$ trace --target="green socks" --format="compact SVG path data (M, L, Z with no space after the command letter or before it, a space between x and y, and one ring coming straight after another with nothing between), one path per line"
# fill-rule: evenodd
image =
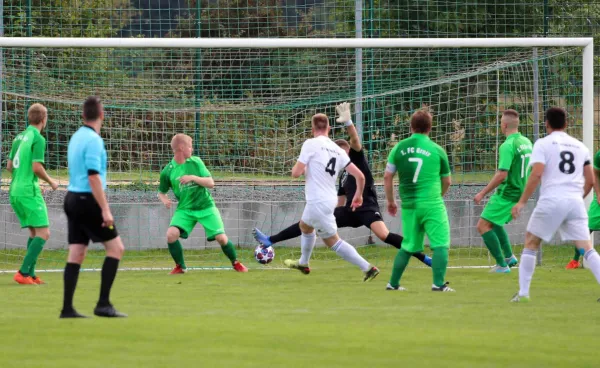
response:
M432 265L433 279L433 284L438 287L444 286L445 282L445 276L447 268L448 262L448 255L449 249L445 247L440 247L433 249Z
M391 277L389 282L391 286L395 288L399 286L401 277L406 268L411 257L411 253L406 252L403 248L399 249L394 261L393 269Z
M177 265L181 266L182 270L187 268L185 264L183 253L183 249L181 244L178 240L173 243L169 243L168 245L169 251L173 259Z
M500 245L500 242L497 235L496 235L495 231L491 230L482 235L482 237L486 246L496 261L497 265L503 267L507 267L507 264L502 252Z
M39 255L42 251L43 247L46 242L43 238L37 237L33 238L29 238L28 242L27 251L20 269L21 274L32 276L34 276L35 269L35 265L37 261Z
M513 255L512 248L510 242L509 237L506 231L503 226L494 225L493 230L497 237L500 243L501 249L504 256L504 258L511 258Z
M578 261L579 261L581 255L578 248L576 247L574 247L574 253L575 251L574 255L573 260Z
M228 258L233 264L237 259L237 256L235 248L232 242L229 240L226 245L222 245L221 248L223 252Z

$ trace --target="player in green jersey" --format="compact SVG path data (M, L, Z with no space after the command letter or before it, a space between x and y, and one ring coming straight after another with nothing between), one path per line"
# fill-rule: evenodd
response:
M170 274L178 274L185 273L186 269L180 237L186 239L195 227L196 223L200 223L204 227L207 239L211 241L216 240L221 246L223 252L232 263L234 269L239 272L248 272L247 268L237 260L237 254L234 246L225 233L223 221L211 195L208 189L215 186L213 178L201 159L192 155L192 138L184 134L176 134L170 143L174 153L174 158L162 171L160 175L160 183L158 196L166 208L171 208L171 202L166 194L171 188L179 202L171 221L167 234L168 249L176 264Z
M12 173L12 179L9 194L10 203L19 221L22 228L28 228L30 233L27 243L27 251L21 267L14 276L14 280L20 284L41 284L45 283L34 273L38 257L50 235L49 228L48 212L39 186L38 177L48 183L55 191L59 185L48 175L43 166L46 144L45 138L41 134L47 123L47 109L39 103L35 103L29 108L28 113L29 126L14 139L7 166L7 170Z
M447 155L443 148L432 141L429 137L432 125L432 115L424 110L414 112L410 121L412 136L397 143L389 156L384 178L384 185L388 212L395 217L398 209L394 194L393 179L397 171L399 179L399 190L402 208L402 229L404 233L404 241L395 258L392 274L386 290L405 290L400 284L400 280L412 254L424 251L424 234L428 236L433 253L432 262L433 280L432 291L452 292L445 279L450 241L450 232L447 212L443 198L451 184L450 169Z
M594 186L594 193L593 200L588 211L588 225L590 234L595 231L600 231L600 160L600 150L594 155L593 164L595 177ZM581 254L580 250L576 247L574 247L574 258L567 264L566 269L578 269L581 265L579 261Z
M517 265L518 261L513 254L509 238L504 226L512 220L511 210L518 201L525 187L529 173L529 161L533 148L530 140L518 133L519 121L519 115L517 111L509 109L504 111L501 118L501 129L506 138L505 142L499 147L499 155L498 170L488 185L479 192L474 198L474 202L479 205L487 194L498 188L485 207L477 224L478 231L482 237L486 246L496 261L496 265L489 272L502 273L510 273L510 267Z

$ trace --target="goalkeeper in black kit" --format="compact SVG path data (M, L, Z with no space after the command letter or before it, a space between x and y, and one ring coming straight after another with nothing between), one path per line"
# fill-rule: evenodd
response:
M337 122L345 124L349 137L349 141L342 139L336 140L335 143L347 152L352 163L356 165L364 175L366 180L363 196L363 205L355 210L350 207L357 188L355 178L344 171L340 176L338 194L338 206L335 210L334 214L338 228L350 227L355 228L363 226L368 227L380 240L400 250L403 236L389 231L382 218L377 198L374 180L357 131L351 119L350 103L343 103L335 107L338 114ZM253 231L254 238L263 246L270 246L280 242L302 236L299 223L296 223L274 235L268 236L255 227ZM431 258L422 253L417 253L412 255L431 268Z

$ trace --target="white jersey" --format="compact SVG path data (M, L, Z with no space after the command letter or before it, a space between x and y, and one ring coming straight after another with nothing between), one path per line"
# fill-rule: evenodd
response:
M580 141L561 131L555 131L549 135L535 142L530 160L530 165L537 163L541 163L545 165L541 180L540 199L563 198L575 197L581 199L583 195L584 179L584 166L591 163L590 153L587 147Z
M305 188L305 195L307 203L315 203L327 201L337 201L337 195L336 184L338 176L350 162L350 160L346 152L326 136L318 136L318 137L306 140L302 146L301 152L298 161L306 165L305 176L306 183Z

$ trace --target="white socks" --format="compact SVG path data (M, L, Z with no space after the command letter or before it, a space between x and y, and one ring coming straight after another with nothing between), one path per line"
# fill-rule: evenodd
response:
M591 271L594 275L598 283L600 283L600 256L595 249L589 249L584 255L584 257L587 262L587 266Z
M301 234L301 256L299 262L300 265L308 265L316 242L316 235L314 231L313 233L309 234Z
M354 247L349 244L343 240L341 238L331 249L335 251L340 257L349 262L359 267L363 272L367 272L371 267L369 263L363 258L359 254Z
M532 278L536 265L536 261L537 251L532 250L528 249L524 249L521 258L521 262L519 268L519 284L520 288L518 296L529 296L529 291Z

